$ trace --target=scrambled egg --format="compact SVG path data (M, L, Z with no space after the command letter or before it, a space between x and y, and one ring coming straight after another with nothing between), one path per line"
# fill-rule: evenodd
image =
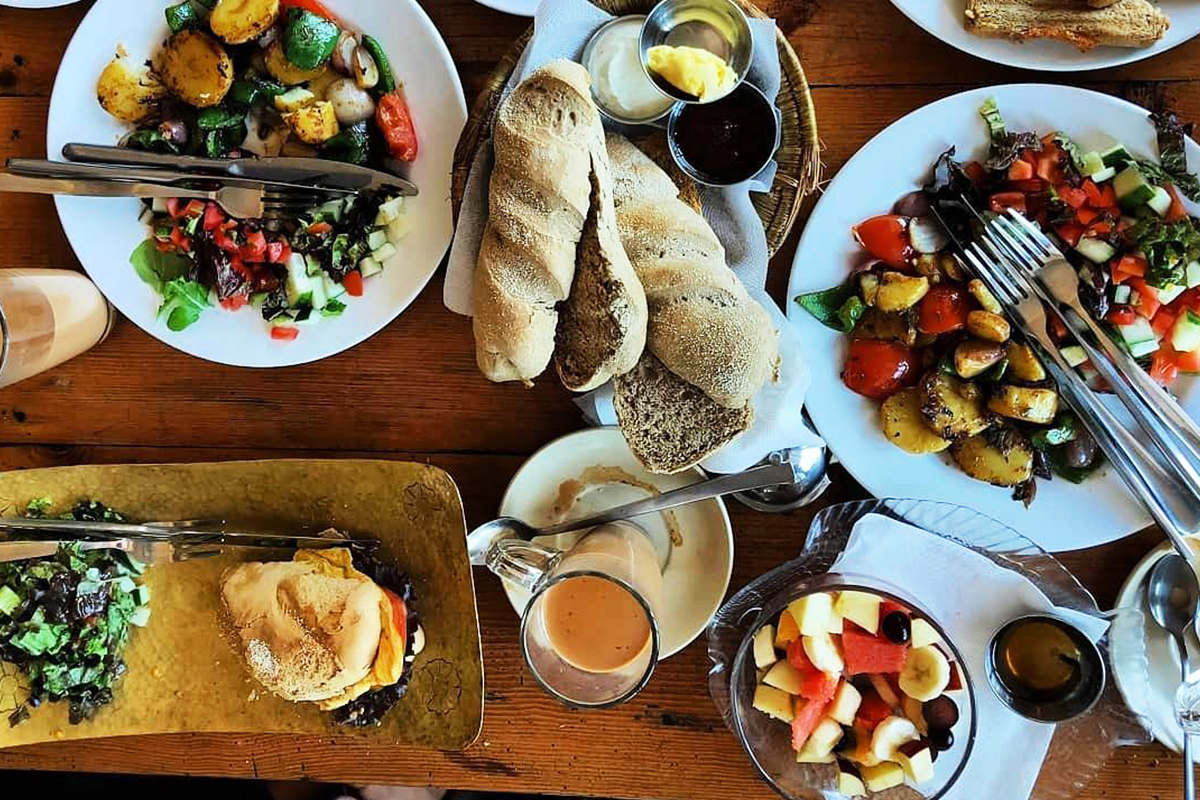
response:
M721 98L733 89L737 81L737 74L722 58L711 52L700 48L683 46L679 47L661 45L650 48L648 52L648 63L649 69L683 92L697 97L702 102L710 102Z

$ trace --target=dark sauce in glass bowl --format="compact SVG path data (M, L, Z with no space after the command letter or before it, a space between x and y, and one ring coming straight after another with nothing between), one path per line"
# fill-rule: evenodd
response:
M779 121L772 104L760 90L744 81L726 97L711 103L701 104L680 104L671 116L668 134L673 154L680 167L701 182L714 185L733 185L752 178L768 164L778 145Z

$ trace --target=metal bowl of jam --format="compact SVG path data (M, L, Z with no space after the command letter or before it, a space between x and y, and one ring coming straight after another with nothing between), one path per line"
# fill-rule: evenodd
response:
M681 169L697 182L712 186L732 186L753 178L771 162L781 143L782 125L781 114L772 101L758 88L744 81L727 96L713 103L675 105L668 119L668 141L673 158Z
M990 686L999 699L1020 715L1036 721L1055 723L1075 718L1089 712L1103 694L1106 678L1105 661L1098 647L1081 631L1058 617L1047 615L1029 615L1007 622L992 638L986 653L986 671Z
M753 36L746 13L732 0L662 0L652 10L643 24L640 42L641 59L647 74L664 93L681 102L694 104L703 102L699 97L687 93L652 72L648 65L650 49L659 46L694 48L705 50L723 60L736 76L736 83L743 82L750 69L754 49Z

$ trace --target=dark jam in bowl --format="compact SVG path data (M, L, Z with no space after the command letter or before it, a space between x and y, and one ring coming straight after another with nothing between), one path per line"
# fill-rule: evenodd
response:
M668 133L673 153L682 168L701 182L718 185L731 185L750 179L765 167L773 155L777 145L779 123L771 103L758 89L747 83L743 83L726 97L712 103L680 105L672 115Z

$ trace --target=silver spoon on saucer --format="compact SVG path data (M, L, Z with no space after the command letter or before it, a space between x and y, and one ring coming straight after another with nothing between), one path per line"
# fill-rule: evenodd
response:
M1191 672L1185 634L1193 625L1200 596L1196 573L1186 559L1173 552L1165 555L1157 562L1149 578L1146 593L1147 604L1156 623L1173 637L1179 650L1182 668L1181 695L1188 686ZM1195 800L1194 771L1191 750L1191 732L1197 729L1197 721L1189 719L1190 709L1180 708L1180 697L1177 693L1176 711L1183 730L1184 800Z
M467 539L471 563L477 566L486 566L486 555L493 541L502 538L517 538L528 540L536 536L552 536L663 511L680 506L729 494L783 484L791 484L806 480L804 462L797 460L782 460L753 467L740 473L727 474L585 517L543 527L536 527L511 517L501 517L481 525L469 533Z

